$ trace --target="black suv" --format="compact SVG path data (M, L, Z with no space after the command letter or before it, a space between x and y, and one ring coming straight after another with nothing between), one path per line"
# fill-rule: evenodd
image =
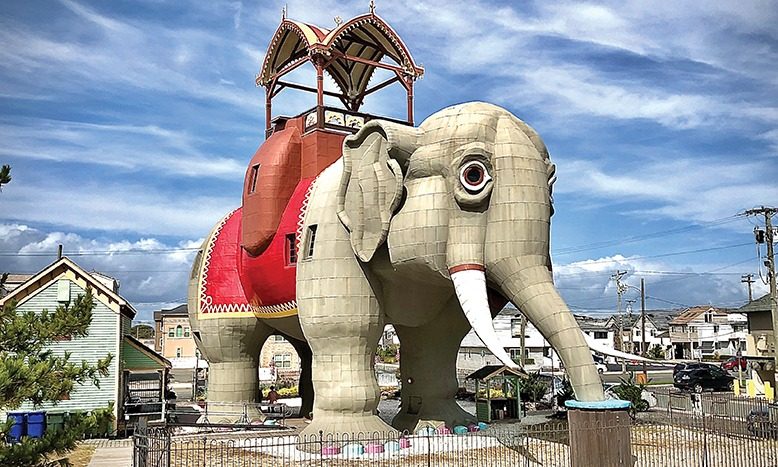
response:
M725 371L718 367L711 365L703 365L679 370L674 376L674 387L684 390L692 390L699 393L706 389L715 390L731 390L733 386L734 377L728 375Z

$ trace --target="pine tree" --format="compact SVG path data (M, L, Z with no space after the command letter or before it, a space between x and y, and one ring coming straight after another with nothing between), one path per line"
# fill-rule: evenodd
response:
M9 183L11 181L10 170L12 168L8 165L3 165L0 169L0 190L2 189L2 185Z
M85 294L79 296L69 308L60 304L53 313L45 310L39 313L31 311L19 312L14 303L7 303L0 312L0 410L14 410L24 402L30 402L36 405L46 402L56 402L67 397L77 384L93 384L100 387L99 376L107 376L112 358L111 354L93 364L83 361L79 363L71 362L69 353L59 356L46 349L47 344L66 336L73 338L86 337L91 320L95 302L89 288ZM64 429L48 431L41 439L22 438L20 443L10 443L6 440L12 423L0 424L0 466L17 466L67 464L65 459L53 460L56 455L60 457L75 448L76 443L98 423L94 416L75 414L65 421Z

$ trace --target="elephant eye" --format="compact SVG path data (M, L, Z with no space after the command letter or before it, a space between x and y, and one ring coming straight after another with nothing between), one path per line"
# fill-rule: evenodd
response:
M489 174L484 164L478 161L470 161L463 165L460 171L460 180L462 184L468 192L480 192L492 178Z

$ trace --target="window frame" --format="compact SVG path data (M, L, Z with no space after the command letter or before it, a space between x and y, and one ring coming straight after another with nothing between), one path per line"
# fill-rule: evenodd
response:
M247 195L250 195L256 192L256 188L258 177L259 172L262 164L256 164L250 167L249 182L247 188Z

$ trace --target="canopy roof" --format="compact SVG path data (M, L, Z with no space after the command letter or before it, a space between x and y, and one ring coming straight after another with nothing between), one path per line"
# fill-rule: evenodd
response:
M406 46L392 28L378 16L371 12L348 21L331 30L284 18L271 40L259 75L256 80L257 85L272 87L280 76L295 68L303 62L318 56L324 57L324 68L333 79L347 100L356 101L366 93L367 87L376 67L387 68L403 74L407 79L414 80L422 75L425 70L415 64ZM395 62L397 66L381 63L385 56Z
M489 379L496 376L503 376L510 375L520 377L528 375L522 368L514 369L507 366L495 365L486 365L467 376L466 379L488 380Z

